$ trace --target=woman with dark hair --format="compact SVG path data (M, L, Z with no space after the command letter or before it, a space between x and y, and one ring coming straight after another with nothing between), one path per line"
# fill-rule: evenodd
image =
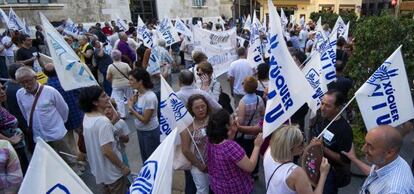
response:
M237 130L236 128L235 121L228 112L222 109L210 116L206 132L208 137L207 148L207 163L211 189L216 194L227 194L252 193L253 189L253 181L250 174L254 169L258 161L258 157L261 146L263 142L263 138L261 133L257 136L254 142L254 148L250 158L246 154L243 148L236 143L233 139Z
M265 102L267 98L268 83L269 81L269 64L265 63L260 63L257 68L257 72L258 86L255 93L262 98Z
M122 163L122 156L117 147L113 131L116 130L113 124L105 115L105 107L110 106L109 98L100 86L91 86L81 89L79 96L79 104L81 108L85 113L83 121L83 133L88 160L92 174L95 176L96 184L103 184L106 193L125 193L129 187L127 187L128 181L127 176L130 172L129 168Z
M209 194L209 185L206 162L206 144L207 142L206 129L210 113L210 108L208 102L204 96L199 94L195 94L190 96L187 103L187 108L190 113L194 118L192 125L188 129L180 133L181 139L181 145L182 151L185 157L190 161L192 165L191 172L193 179L197 189L197 194ZM196 149L192 150L195 145Z
M213 73L213 69L212 65L208 62L206 61L202 61L204 62L199 63L196 68L196 73L199 78L200 83L198 83L200 89L210 93L214 100L219 101L219 97L222 89L221 88L220 82L219 82L214 78Z
M142 162L145 162L157 147L160 143L160 137L159 124L157 114L158 106L158 102L156 94L151 90L153 87L149 73L145 69L137 68L129 73L129 85L138 92L131 97L128 101L128 107L130 112L134 115L135 119L135 124L137 131L138 138L141 154Z

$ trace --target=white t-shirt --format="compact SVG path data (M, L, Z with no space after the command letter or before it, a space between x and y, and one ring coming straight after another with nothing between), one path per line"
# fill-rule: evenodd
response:
M120 160L123 160L120 152L117 148L116 142L114 138L114 134L115 128L107 117L103 116L89 116L85 114L83 122L83 132L87 154L88 159L92 174L95 176L96 182L98 184L109 184L113 183L121 177L123 176L120 169L113 164L108 158L104 156L101 150L101 146L106 145L104 144L112 143L112 151L117 155Z
M126 122L122 119L121 119L113 126L115 126L114 131L113 130L115 140L117 143L117 148L121 153L125 152L125 144L121 142L120 143L119 137L122 135L126 136L129 135L130 131L128 126Z
M230 64L230 68L227 73L228 77L232 77L234 78L234 82L233 89L234 94L244 95L245 93L242 83L244 79L248 76L253 76L254 73L253 70L250 65L248 60L246 59L238 59Z
M146 91L143 95L139 97L135 105L134 106L134 110L138 112L139 114L143 115L144 111L148 109L153 109L154 111L152 115L151 116L150 121L146 124L143 123L137 119L135 119L135 125L137 129L137 130L144 131L149 131L154 129L158 127L159 126L158 119L157 115L158 101L157 97L153 91Z

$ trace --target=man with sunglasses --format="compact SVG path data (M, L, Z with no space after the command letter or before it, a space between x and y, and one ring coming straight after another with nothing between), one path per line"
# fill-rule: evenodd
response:
M362 149L366 156L366 160L373 165L371 167L357 158L353 148L348 152L341 152L345 155L366 175L368 176L363 184L359 193L364 194L410 194L414 193L414 178L409 165L399 154L401 148L403 144L403 139L400 133L395 128L388 125L382 125L369 130L365 137L365 143L362 148Z

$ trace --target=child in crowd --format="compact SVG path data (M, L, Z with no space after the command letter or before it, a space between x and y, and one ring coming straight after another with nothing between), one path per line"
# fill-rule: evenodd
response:
M125 145L129 140L129 136L128 136L130 132L129 128L126 122L118 117L119 113L116 112L117 108L117 105L114 99L111 98L111 103L114 108L114 109L110 106L108 106L105 110L105 114L114 124L116 130L114 132L115 139L117 143L117 147L120 152L121 152L122 156L122 160L125 165L129 167L128 160L128 158L125 151Z

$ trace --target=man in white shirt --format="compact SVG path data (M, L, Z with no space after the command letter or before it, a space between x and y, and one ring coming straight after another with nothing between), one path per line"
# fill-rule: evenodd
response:
M245 94L245 92L243 88L243 83L242 83L245 77L254 75L254 72L249 62L246 58L247 58L247 53L245 47L241 47L237 49L237 53L239 57L239 59L235 61L230 64L230 68L227 73L229 82L230 82L231 94L233 96L234 102L235 107L237 107L241 99Z
M61 151L67 153L71 153L67 145L63 140L66 135L67 131L64 124L67 120L69 112L68 106L59 92L51 86L44 85L37 102L33 113L31 130L33 134L33 139L36 143L36 138L40 137L54 148L57 152ZM30 67L22 67L17 70L15 74L17 82L23 87L17 91L16 96L18 104L23 115L30 126L30 115L35 97L41 86L36 80L36 74ZM67 159L65 156L63 159ZM72 161L66 160L68 162Z
M365 143L362 149L366 156L367 161L373 165L371 167L357 158L353 148L352 148L350 152L341 152L345 155L360 168L363 173L368 176L363 184L359 193L364 194L368 193L373 194L410 194L414 193L414 177L408 164L399 154L401 146L402 148L403 140L401 134L394 127L387 125L382 125L369 130L365 137Z

